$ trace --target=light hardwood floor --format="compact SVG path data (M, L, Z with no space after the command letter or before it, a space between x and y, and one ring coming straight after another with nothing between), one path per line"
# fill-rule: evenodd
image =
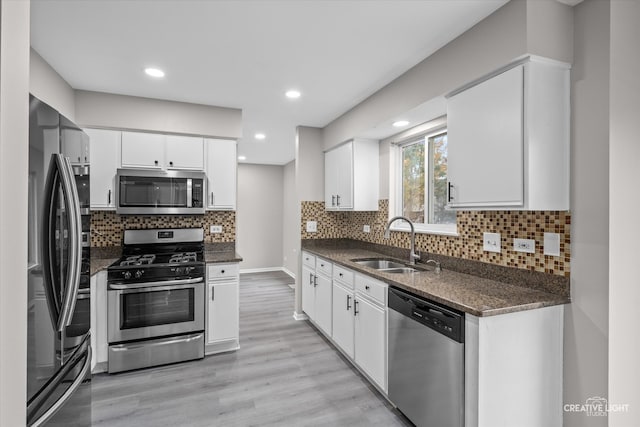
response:
M410 425L331 345L324 337L307 322L293 320L293 291L288 285L293 280L283 273L241 274L240 289L240 351L205 357L201 360L112 375L102 374L94 376L92 384L92 424L96 426L132 427L187 426L405 426Z

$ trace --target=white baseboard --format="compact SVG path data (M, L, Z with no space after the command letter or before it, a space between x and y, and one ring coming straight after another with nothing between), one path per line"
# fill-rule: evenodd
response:
M269 267L265 268L261 268L245 269L240 269L240 274L253 273L270 272L281 271L288 275L295 281L295 275L289 271L289 270L284 267Z
M295 282L296 275L285 267L281 267L281 270L291 277Z
M294 311L293 316L293 317L296 321L307 320L308 320L308 316L307 315L303 313L299 313Z

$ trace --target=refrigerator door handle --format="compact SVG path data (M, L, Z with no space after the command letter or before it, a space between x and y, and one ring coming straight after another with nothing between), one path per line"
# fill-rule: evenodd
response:
M80 252L81 248L81 228L80 205L72 169L69 160L55 152L52 156L45 186L45 211L43 217L43 254L44 280L50 314L54 328L60 332L71 322L73 316L80 278L81 262ZM69 249L69 256L67 262L67 276L60 285L62 288L59 295L55 288L56 279L54 275L53 268L54 262L52 258L55 248L52 248L56 232L62 232L55 229L57 210L55 194L59 186L61 187L69 223L68 233Z
M84 339L83 343L73 355L67 364L63 365L55 376L49 380L47 384L33 399L27 406L27 425L30 427L38 427L44 425L69 399L72 396L88 375L91 364L92 354L92 349L89 343L91 335L87 334ZM40 417L33 421L29 421L37 412L57 387L62 383L64 379L76 366L83 358L85 359L81 369L78 375L58 400L47 409Z
M54 249L52 246L55 239L54 235L55 231L55 218L57 214L56 207L54 204L55 196L60 180L60 163L57 155L53 154L50 161L44 188L44 211L42 215L42 240L41 244L42 250L43 276L47 303L52 322L53 327L57 332L60 317L61 305L56 287L56 279L53 269L54 263L52 259Z
M63 191L69 210L69 233L70 251L68 271L69 272L63 293L64 297L61 313L58 323L58 331L71 324L74 312L79 287L81 266L81 238L82 230L80 206L77 188L73 173L73 169L68 158L60 156L62 163L60 172L62 177Z

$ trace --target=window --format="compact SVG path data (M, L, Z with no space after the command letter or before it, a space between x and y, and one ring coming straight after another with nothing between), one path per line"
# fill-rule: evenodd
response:
M449 234L456 234L456 211L446 209L447 197L447 129L441 126L437 129L431 129L427 132L405 138L397 145L395 159L397 171L392 177L392 187L395 187L397 197L391 201L391 209L390 216L402 215L410 219L416 227L416 231ZM400 230L409 229L406 224L398 223L393 229Z

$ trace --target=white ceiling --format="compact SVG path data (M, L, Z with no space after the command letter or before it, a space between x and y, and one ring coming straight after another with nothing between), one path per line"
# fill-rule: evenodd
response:
M239 142L239 154L245 155L249 163L284 164L294 159L295 127L299 125L323 127L490 14L508 0L232 0L33 0L31 7L31 45L73 88L243 109L243 137ZM162 68L167 74L161 81L144 76L143 69L150 66ZM294 101L285 98L284 92L291 88L301 90L302 97ZM258 132L266 133L266 140L256 141L252 135Z

